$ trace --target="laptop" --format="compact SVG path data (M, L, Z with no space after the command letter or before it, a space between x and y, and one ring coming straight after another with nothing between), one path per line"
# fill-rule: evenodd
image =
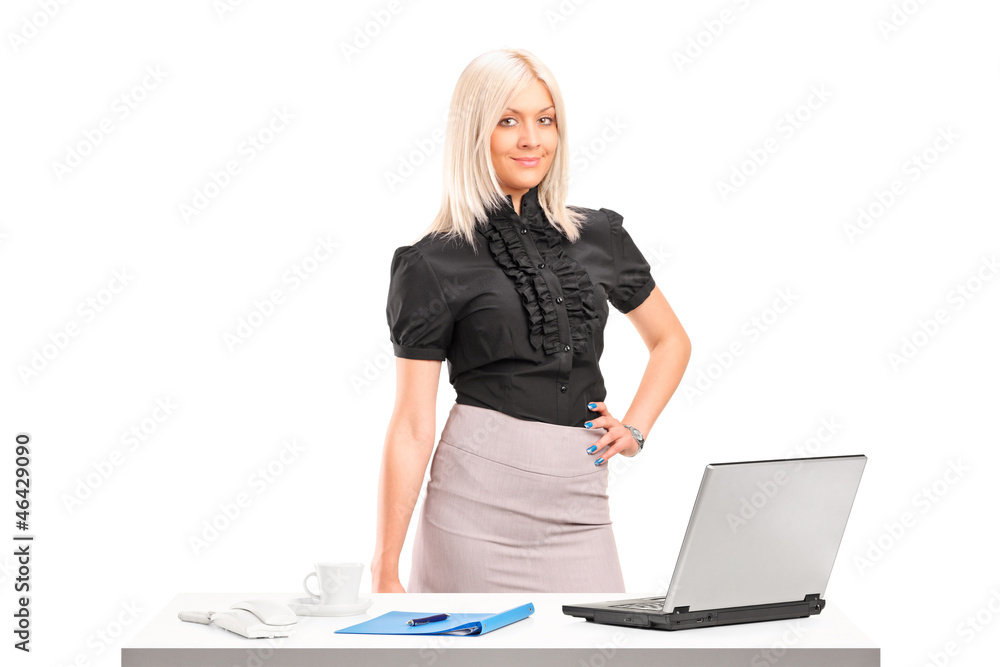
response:
M823 598L867 459L865 455L852 455L710 464L706 467L668 588L665 596L563 605L563 613L598 623L669 630L799 618L819 614L827 603Z

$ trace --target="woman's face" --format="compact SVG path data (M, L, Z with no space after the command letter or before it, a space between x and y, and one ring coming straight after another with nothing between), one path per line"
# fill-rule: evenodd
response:
M491 135L491 154L493 165L504 193L511 195L515 207L519 208L521 196L540 182L547 172L558 143L558 136L554 104L547 88L540 80L536 79L532 84L513 98Z

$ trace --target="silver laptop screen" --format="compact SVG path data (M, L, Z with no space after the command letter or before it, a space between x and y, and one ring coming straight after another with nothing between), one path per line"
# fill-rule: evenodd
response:
M811 594L824 594L867 459L864 455L847 456L717 464L707 465L666 596L664 612L688 605L692 611L794 601Z

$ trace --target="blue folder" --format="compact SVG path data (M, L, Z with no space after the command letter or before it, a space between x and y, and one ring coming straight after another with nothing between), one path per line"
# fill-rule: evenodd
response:
M446 620L411 626L407 625L410 619L431 616L439 612L423 612L391 611L367 621L334 631L337 633L421 635L436 634L468 635L480 635L505 626L527 617L535 611L532 602L496 614L464 613L450 614Z

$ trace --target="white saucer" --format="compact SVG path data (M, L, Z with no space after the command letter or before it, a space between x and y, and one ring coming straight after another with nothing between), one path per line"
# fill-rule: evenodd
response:
M288 605L297 616L348 616L360 614L366 611L373 603L372 598L360 598L356 603L348 605L325 605L317 602L315 598L298 598L288 601Z

